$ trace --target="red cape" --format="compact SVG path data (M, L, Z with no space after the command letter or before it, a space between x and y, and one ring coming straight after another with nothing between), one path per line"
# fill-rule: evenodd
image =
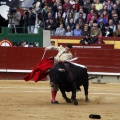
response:
M52 68L54 64L54 60L48 59L42 59L44 60L40 61L38 65L33 69L31 73L27 74L24 78L25 81L28 81L32 79L33 77L34 79L34 81L37 82L43 79L44 78L49 74L44 72L48 71L46 70Z

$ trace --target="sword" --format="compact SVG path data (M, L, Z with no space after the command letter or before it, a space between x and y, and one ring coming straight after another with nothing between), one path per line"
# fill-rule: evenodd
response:
M43 60L44 56L45 56L46 50L44 52L41 60Z

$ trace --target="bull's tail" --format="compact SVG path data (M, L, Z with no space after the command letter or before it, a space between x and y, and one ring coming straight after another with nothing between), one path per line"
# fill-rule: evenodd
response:
M94 79L99 77L97 76L90 76L92 77L88 77L88 80Z

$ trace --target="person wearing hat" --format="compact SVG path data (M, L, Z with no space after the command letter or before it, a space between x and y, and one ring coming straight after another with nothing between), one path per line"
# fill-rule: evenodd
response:
M56 63L61 61L62 62L69 60L71 60L73 56L70 50L71 50L72 46L70 43L67 43L65 47L59 46L49 45L51 46L46 47L45 50L49 50L53 49L58 51L58 53L54 58L54 64L56 64ZM55 98L56 98L56 96L58 89L58 85L54 85L56 86L51 86L51 92L52 98L51 103L54 104L58 104L58 100L57 102Z
M91 35L89 34L85 36L84 36L82 40L80 40L80 44L88 45L94 43L93 39L89 36Z
M98 36L98 40L94 43L97 44L105 44L105 42L103 40L103 36Z

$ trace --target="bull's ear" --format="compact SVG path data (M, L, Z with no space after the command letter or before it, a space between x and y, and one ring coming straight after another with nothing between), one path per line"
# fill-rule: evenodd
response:
M59 68L58 67L58 71L63 72L65 72L65 69Z

